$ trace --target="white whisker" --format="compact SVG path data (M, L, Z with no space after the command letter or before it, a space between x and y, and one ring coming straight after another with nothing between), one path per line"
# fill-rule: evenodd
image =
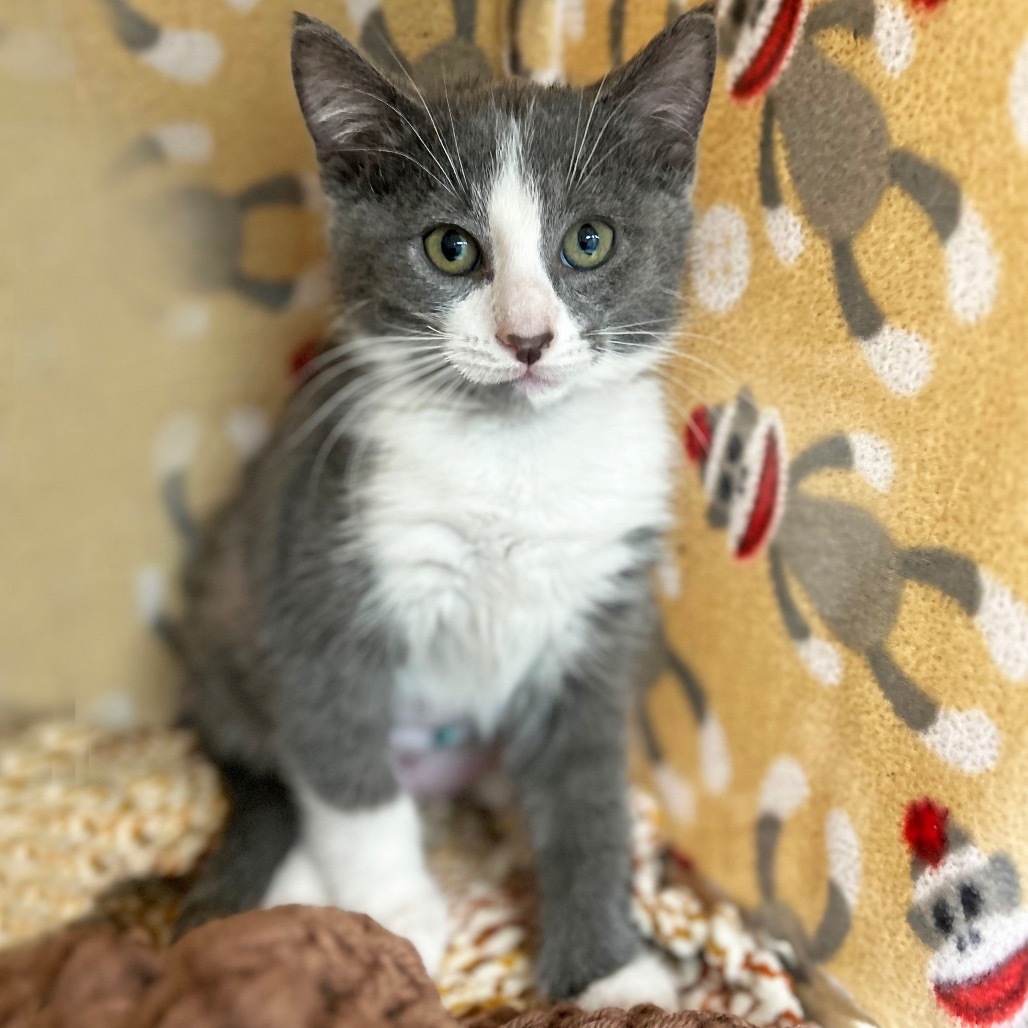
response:
M445 181L441 183L454 198L459 201L457 194L446 170L413 124L402 112L382 98L362 90L353 90L383 104L401 118L414 134L424 149L436 164Z
M589 130L597 103L602 93L607 78L607 74L605 74L598 85L592 102L587 120L577 152L576 152L569 183L574 181L577 176L579 161L586 141L588 137Z

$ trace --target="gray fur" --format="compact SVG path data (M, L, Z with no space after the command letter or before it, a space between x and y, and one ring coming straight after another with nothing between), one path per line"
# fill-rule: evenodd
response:
M209 856L198 883L188 896L176 925L176 934L180 935L212 917L226 916L259 904L266 889L268 880L287 853L298 832L298 816L287 789L277 778L257 775L238 765L223 765L222 772L231 807L224 833L225 842Z
M561 86L544 88L511 81L484 84L460 80L449 85L445 104L433 100L444 140L451 118L460 128L459 151L470 184L489 182L498 164L500 145L512 120L523 126L522 144L527 169L541 188L543 224L561 228L597 209L621 228L614 252L603 268L589 275L569 273L555 260L553 279L557 292L588 333L610 324L645 323L670 328L677 318L677 291L691 223L691 208L684 200L694 175L695 139L672 122L688 118L697 126L706 104L710 80L688 71L698 62L714 60L694 27L714 23L708 14L694 14L673 24L619 75L607 79L597 102L588 147L604 127L603 148L572 196L566 189L567 171L599 86L580 91ZM327 89L340 116L315 125L312 134L320 153L325 193L347 217L334 220L331 243L337 262L339 293L346 303L362 302L359 318L367 331L423 328L426 311L460 298L475 287L475 275L441 281L422 253L421 226L457 221L479 239L487 238L486 193L455 180L451 192L441 185L449 164L421 103L369 67L349 68L347 43L333 49L326 29L302 25L294 55L294 73L309 120L326 104ZM665 77L650 87L639 71L653 63L660 43L680 54L681 68L665 58ZM348 91L340 87L340 74L351 74ZM412 125L428 145L411 140ZM677 84L679 94L670 102L666 94ZM709 83L690 88L689 77ZM375 127L343 130L343 124Z
M550 996L574 996L597 978L614 971L635 956L641 944L631 917L630 821L627 807L626 704L630 692L623 687L633 677L641 643L648 641L656 616L643 575L620 605L596 613L594 644L587 666L569 671L547 714L527 715L519 704L507 722L507 765L522 799L537 857L542 900L542 945L539 961L540 984Z
M503 138L518 124L527 169L541 186L544 226L562 227L596 210L618 226L616 250L603 267L584 275L556 264L549 270L559 295L588 330L645 321L672 328L687 245L696 138L713 74L714 28L710 13L693 13L676 22L624 71L587 91L513 83L452 82L444 96L427 86L424 104L407 81L388 79L324 24L297 17L292 66L297 90L318 154L324 188L334 209L330 236L338 291L352 315L335 340L435 329L437 313L475 287L477 277L447 278L427 264L420 240L427 227L458 221L485 241L486 192ZM181 634L189 675L183 709L216 760L287 781L299 776L324 800L346 810L378 805L397 793L387 748L394 675L405 659L404 636L372 598L376 572L360 542L362 487L377 457L348 440L341 411L317 421L311 414L364 378L335 358L298 393L268 445L248 470L242 488L210 525L184 575L187 608ZM542 984L554 996L570 996L630 959L640 946L629 905L630 860L626 800L625 709L656 616L648 576L659 556L652 525L642 525L628 538L636 563L619 579L619 601L588 612L592 638L577 666L564 667L559 685L528 679L517 690L501 725L509 769L520 789L538 854L543 900ZM493 415L499 409L530 417L531 411L508 386L474 386L443 361L430 372L469 419ZM231 883L236 867L223 861L197 894L220 914L243 902ZM586 154L603 130L603 140L574 194L566 186L568 164L580 142ZM449 129L458 140L465 175L450 175ZM267 871L267 854L237 852ZM596 99L596 114L586 135L585 114ZM597 352L620 342L598 337ZM371 383L361 401L376 397Z

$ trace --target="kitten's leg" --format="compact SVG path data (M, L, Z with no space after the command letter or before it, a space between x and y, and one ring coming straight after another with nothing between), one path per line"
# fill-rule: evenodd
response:
M298 788L299 805L302 812L304 849L323 878L330 900L340 908L367 914L394 933L411 940L431 975L439 969L447 938L447 920L444 900L424 862L420 817L411 798L402 792L374 807L348 809L335 806L307 787Z
M253 770L239 763L225 763L221 768L225 787L229 795L230 809L220 844L203 866L197 879L184 900L175 928L176 937L215 918L231 916L260 905L269 883L276 877L299 833L299 819L288 787L276 778ZM295 898L288 902L310 902L304 898Z
M306 895L313 865L324 884L328 903L368 915L390 930L413 941L430 973L437 971L448 935L444 900L425 866L419 816L411 798L400 791L390 763L389 732L391 723L392 667L375 654L375 647L386 653L386 645L371 641L366 652L337 638L327 652L310 645L298 655L282 685L277 714L279 743L300 816L302 849L310 864L294 856L292 868L282 867L278 883L291 881ZM279 892L273 897L280 902L293 898Z
M448 935L445 904L425 865L418 814L411 799L400 791L391 763L390 737L396 669L404 655L388 625L360 606L370 587L370 571L357 561L344 566L341 557L358 549L340 512L340 496L352 482L353 470L344 440L339 440L322 465L301 463L286 484L287 501L276 529L280 553L270 591L265 639L272 653L278 687L272 704L277 756L299 807L302 846L323 879L330 900L341 907L369 915L386 928L413 941L430 973L437 971Z
M282 905L298 904L314 906L327 906L333 903L323 876L311 857L302 841L297 841L275 872L260 906L266 909Z
M394 933L412 941L430 974L438 970L447 938L447 921L444 900L425 866L419 815L410 797L395 790L392 797L365 807L341 806L327 800L308 784L296 783L294 793L301 817L300 838L277 867L261 903L264 908L289 904L328 905L367 914Z
M645 954L631 915L630 817L628 812L625 707L630 689L623 651L631 649L636 636L622 627L632 620L632 612L621 611L597 626L595 651L611 646L611 653L592 652L587 669L567 674L557 690L527 686L517 696L505 724L507 762L521 797L536 852L542 899L542 943L538 968L540 986L553 998L580 997L587 1005L628 1004L645 1000L673 1007L677 998L671 978L652 956Z

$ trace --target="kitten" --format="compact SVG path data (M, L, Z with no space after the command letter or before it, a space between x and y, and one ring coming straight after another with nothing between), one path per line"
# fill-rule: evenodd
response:
M630 912L629 816L626 807L626 706L656 618L649 578L670 520L669 494L676 444L666 419L657 367L671 352L690 223L697 139L716 60L714 17L701 9L682 16L626 66L590 88L461 82L436 90L386 78L329 27L298 15L291 51L295 84L331 208L330 243L347 317L236 496L214 520L185 572L186 717L225 772L233 804L225 838L187 904L183 925L263 904L307 902L360 910L413 941L431 972L438 967L447 934L443 901L423 862L418 815L404 774L417 766L418 724L444 748L449 737L463 757L434 778L453 787L487 764L480 751L494 744L520 796L537 854L542 900L541 986L553 997L579 996L588 1004L675 1001L671 982L655 959L646 958Z

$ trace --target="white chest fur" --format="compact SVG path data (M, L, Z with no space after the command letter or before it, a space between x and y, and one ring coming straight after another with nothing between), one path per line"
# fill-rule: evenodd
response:
M376 574L376 598L406 638L409 658L398 683L401 698L423 701L442 714L472 714L487 728L528 672L554 675L584 645L584 617L595 603L614 596L615 577L633 558L624 536L636 529L667 526L674 443L668 428L658 383L644 379L576 396L524 419L481 419L444 411L384 416L373 432L383 447L367 491L367 532Z

